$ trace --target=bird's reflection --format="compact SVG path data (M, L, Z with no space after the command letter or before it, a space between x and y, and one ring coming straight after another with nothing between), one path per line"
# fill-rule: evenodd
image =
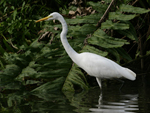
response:
M90 108L89 110L93 112L91 113L133 113L139 110L138 105L138 97L137 99L138 95L136 94L132 94L118 95L119 97L117 98L121 98L117 101L113 101L113 99L110 100L112 101L107 101L109 100L105 101L103 98L102 92L99 97L98 104L95 108Z

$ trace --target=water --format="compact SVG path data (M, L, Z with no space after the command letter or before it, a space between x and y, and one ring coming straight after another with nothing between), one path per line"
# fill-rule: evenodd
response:
M54 113L146 113L150 112L150 82L149 76L139 76L136 81L125 80L125 83L121 90L119 90L121 83L116 81L111 80L106 83L104 80L103 84L103 88L101 92L98 87L92 88L88 91L76 92L78 93L70 92L66 92L62 93L61 91L59 92L46 92L45 94L25 96L21 101L20 99L23 95L22 93L18 93L16 92L11 94L9 99L6 102L4 95L0 95L1 113ZM12 107L8 107L6 103L7 103ZM13 100L11 104L11 99Z
M122 89L120 91L119 89L121 85L121 83L109 81L112 82L106 86L103 82L103 86L102 93L99 89L99 87L94 88L92 89L88 92L84 94L83 92L80 94L76 94L73 96L69 97L69 98L71 105L75 107L73 110L74 111L78 113L84 113L82 112L89 113L146 113L150 112L150 86L149 77L145 76L139 76L136 81L133 81L125 80L125 83Z
M94 107L89 109L93 113L135 113L139 111L138 98L138 94L136 93L122 93L121 91L117 93L116 92L107 90L109 93L108 95L105 91L105 93L102 92L99 97L98 104L94 106L96 107Z

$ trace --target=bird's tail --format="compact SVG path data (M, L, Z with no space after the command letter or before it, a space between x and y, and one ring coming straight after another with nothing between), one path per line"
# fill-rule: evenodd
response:
M127 68L124 68L125 70L131 74L130 79L131 80L135 80L136 78L136 74L134 72Z

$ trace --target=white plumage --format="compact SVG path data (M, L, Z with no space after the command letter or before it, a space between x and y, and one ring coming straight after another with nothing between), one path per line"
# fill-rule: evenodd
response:
M114 78L118 78L122 77L126 78L130 80L135 80L136 78L136 74L134 72L127 68L125 68L119 65L113 61L111 60L96 54L87 52L82 53L78 54L70 45L68 42L66 37L68 29L67 25L63 17L59 13L55 12L53 13L52 13L48 16L37 21L36 22L42 21L45 20L50 20L55 19L60 21L62 25L62 31L60 36L61 38L62 43L66 51L70 57L73 61L74 62L80 67L86 71L89 75L96 77L96 79L100 88L101 88L101 78L108 78L106 79Z

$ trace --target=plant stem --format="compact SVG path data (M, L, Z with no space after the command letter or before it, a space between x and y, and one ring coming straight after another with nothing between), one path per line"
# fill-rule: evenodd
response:
M105 17L106 19L106 16L108 13L111 7L115 0L112 0L105 12L99 21L96 26L99 27L102 22L104 19Z

